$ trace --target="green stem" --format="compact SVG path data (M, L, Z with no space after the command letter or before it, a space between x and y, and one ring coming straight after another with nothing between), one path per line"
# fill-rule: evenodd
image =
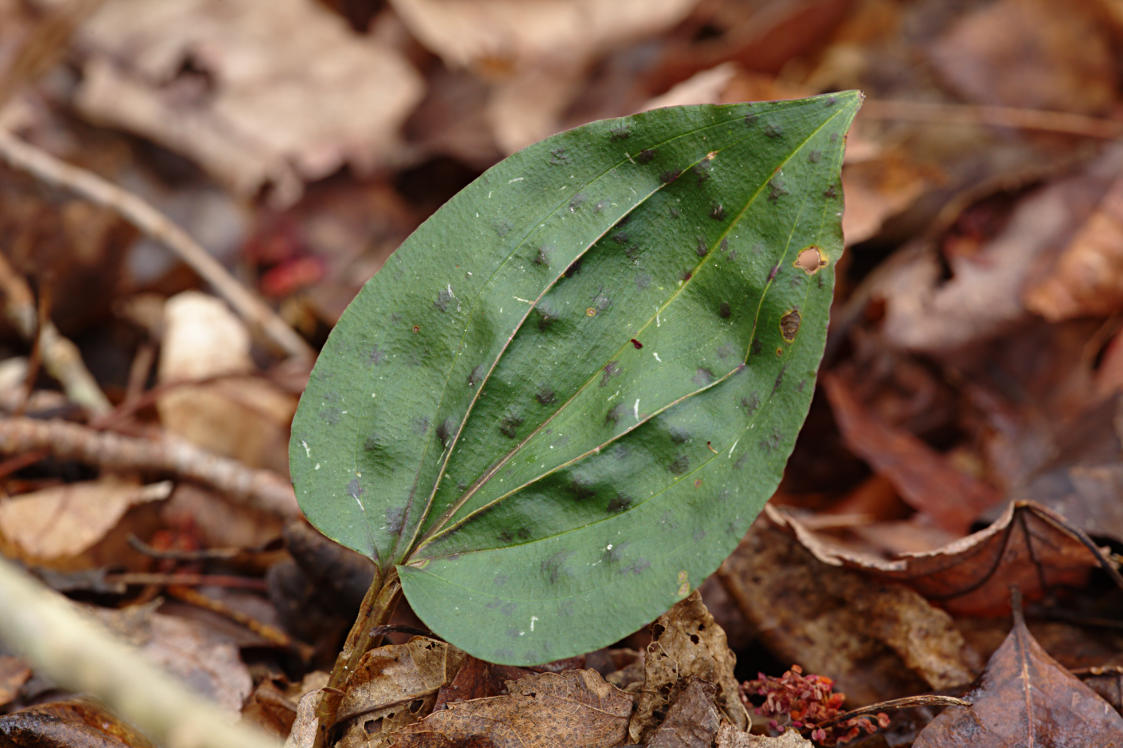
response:
M361 604L355 621L336 660L327 685L322 691L321 699L317 709L318 730L312 748L327 748L329 732L334 727L337 715L348 681L357 668L364 654L372 647L375 630L388 622L400 597L401 588L396 569L392 568L383 577L376 574Z

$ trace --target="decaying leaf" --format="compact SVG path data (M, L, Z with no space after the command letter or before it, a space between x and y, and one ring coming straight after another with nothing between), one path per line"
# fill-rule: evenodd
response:
M1091 569L1098 567L1114 568L1112 564L1080 531L1074 529L1060 516L1032 502L1010 502L1002 515L986 528L934 551L908 554L891 561L849 552L820 538L805 528L793 517L770 507L765 509L771 519L792 529L803 545L823 562L873 573L885 579L901 582L951 612L962 615L1004 615L1008 610L1005 592L1012 584L1019 587L1027 599L1042 597L1047 591L1084 584Z
M486 745L495 748L555 748L562 745L574 748L598 748L620 744L626 738L628 719L633 707L632 697L605 682L596 671L586 669L536 674L509 683L508 695L452 703L404 729L392 744L393 748L443 748L454 745Z
M236 193L249 196L271 183L275 202L286 205L300 196L303 180L324 177L347 163L363 169L385 158L397 141L397 129L422 94L420 77L398 52L373 38L353 34L343 20L315 3L285 0L263 4L247 0L196 0L138 5L128 0L109 0L81 29L80 37L87 52L76 105L92 119L143 134L196 161ZM284 40L285 54L276 54L277 40Z
M716 623L702 601L700 593L696 590L652 624L652 641L645 652L644 665L645 678L638 697L635 711L628 726L629 735L633 742L639 742L662 722L672 704L676 703L681 693L695 678L714 685L717 704L725 718L737 727L744 729L749 723L748 715L740 699L739 685L733 673L736 657L728 648L725 633Z
M339 723L351 723L345 730L342 746L382 746L391 744L395 732L428 714L432 709L438 690L452 680L465 657L464 653L443 642L423 637L415 637L403 644L382 646L366 652L347 684L337 715Z
M781 735L774 737L753 734L737 729L727 723L721 726L716 737L715 748L814 748L814 744L804 738L795 729L789 729Z
M31 671L24 662L17 658L6 654L0 654L0 709L15 699L24 683L31 677Z
M825 374L821 380L832 407L836 421L849 449L867 461L875 471L889 480L908 504L918 511L928 514L944 529L961 532L1001 498L998 492L981 481L954 468L945 458L912 434L888 425L866 410L851 391L849 383L836 374Z
M7 748L64 748L77 747L100 748L155 748L151 742L140 733L98 705L84 700L68 700L40 704L0 717L0 744Z
M161 421L168 431L211 451L233 457L248 465L284 470L284 447L289 424L296 405L295 398L264 379L252 376L251 337L243 322L218 298L190 290L169 299L164 308L164 332L159 361L159 381L168 386L156 401ZM175 382L216 378L203 384L181 385Z
M963 639L949 615L901 584L873 584L866 574L825 564L771 523L759 520L724 566L724 572L740 589L742 612L757 632L758 637L781 661L798 662L809 672L828 673L853 703L866 704L908 693L917 693L969 683L981 668L982 661Z
M88 552L108 537L131 508L166 499L171 494L172 482L164 482L141 486L106 477L101 480L61 485L6 499L0 503L0 550L10 557L62 569L84 568L112 559L121 560L120 552L126 548L124 537L114 538L92 555Z
M690 676L679 690L677 696L670 705L661 724L650 732L645 744L647 748L711 748L722 721L721 714L715 703L718 693L717 687L712 683Z
M981 685L965 696L973 705L968 709L948 708L923 730L914 743L914 748L943 748L952 744L982 748L1022 748L1028 745L1117 748L1123 745L1123 718L1103 699L1060 665L1031 636L1019 612L1013 628L1004 643L991 657L983 674Z

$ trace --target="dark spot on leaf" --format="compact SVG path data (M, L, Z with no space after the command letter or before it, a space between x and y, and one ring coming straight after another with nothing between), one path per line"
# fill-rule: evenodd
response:
M508 412L501 420L499 426L500 433L509 438L515 438L519 426L523 423L523 419L516 413L512 412Z
M630 341L635 349L642 349L643 345L640 341L635 338L631 338Z
M758 118L758 115L752 112L745 114L744 119L746 126L753 126L756 122Z
M381 437L376 434L371 434L364 439L363 448L366 451L376 451L382 449L383 445Z
M437 429L437 436L441 443L443 449L448 447L455 432L457 423L455 419L449 417L440 424Z
M700 185L709 179L711 175L712 163L708 158L693 167L692 170L697 176L697 184Z
M638 257L640 252L638 247L634 245L629 245L624 248L624 252L626 256L634 262L638 262Z
M574 261L566 270L564 274L565 277L568 278L572 277L580 271L582 260L583 262L583 256Z
M554 391L548 387L544 386L535 394L535 399L542 405L549 405L556 401L556 395Z
M372 346L368 359L370 365L379 365L385 358L385 352L376 344Z
M769 182L769 193L768 200L775 203L781 196L789 194L789 192L784 183L779 177L773 177Z
M665 184L669 184L677 180L680 174L679 172L672 170L667 170L662 172L659 176L660 181Z
M334 407L325 407L318 412L319 418L330 425L334 426L338 424L342 416L342 412L341 409Z
M613 241L620 244L625 244L628 240L628 233L621 231L612 236Z
M689 468L689 458L685 455L679 455L668 465L668 469L674 474L679 475L684 474Z
M607 506L607 511L614 514L625 511L633 505L633 500L629 497L623 494L617 493L609 503Z
M773 281L778 273L779 269L779 264L772 266L768 275L767 280L769 282Z
M426 416L420 416L422 417L415 418L413 422L414 430L420 435L424 435L429 430L430 424L430 419Z
M644 558L637 559L628 567L624 570L636 575L639 575L651 567L651 562Z
M748 398L744 397L740 397L740 405L745 410L746 414L751 416L759 406L760 402L759 395L756 393L752 393Z
M513 226L511 222L504 220L495 226L496 234L501 238L507 235L512 230Z
M714 381L714 375L707 367L698 367L692 381L699 386L706 386Z
M723 219L725 215L725 210L722 204L718 203L711 208L709 215L712 218L719 221Z
M472 369L467 379L467 384L469 387L473 387L480 383L485 373L485 367L481 364Z
M537 326L540 331L544 331L558 318L542 305L540 304L533 309L537 317Z
M621 123L609 129L610 139L614 141L626 139L631 135L631 131L630 126L626 123Z
M777 138L782 136L782 127L778 124L773 122L769 122L764 125L763 132L767 138Z
M542 562L541 569L551 584L557 584L563 576L568 576L569 574L564 567L566 561L572 552L567 550L563 550L554 554Z
M438 293L437 300L433 303L440 311L445 312L453 296L449 288L443 288Z
M617 374L620 370L619 363L616 361L609 361L603 368L602 378L600 382L600 386L606 386L611 377Z
M498 533L498 538L502 543L507 544L513 541L514 537L512 533L508 530L504 529Z
M551 154L550 165L563 165L569 163L569 158L564 147L559 147L551 150Z
M529 529L525 527L520 527L516 532L516 537L521 540L525 540L529 539L531 534Z
M579 475L573 475L569 484L569 491L576 500L583 501L591 498L596 495L596 490L594 485L586 479Z
M546 246L542 246L537 251L534 262L537 265L545 267L549 267L550 263L549 259L549 255L552 250L552 248Z
M403 526L405 515L405 506L397 506L395 507L387 507L384 514L386 522L387 531L392 534L396 534L400 532Z
M759 338L754 340L751 346L751 353L754 355L759 355L762 350L762 344Z
M605 423L615 424L619 422L622 417L626 414L627 408L622 404L618 404L610 408L605 417Z
M587 199L584 195L579 193L572 198L569 204L568 208L571 213L575 213L584 203Z
M690 438L690 433L681 427L675 426L671 426L668 430L669 435L673 443L681 444L687 442Z
M820 150L811 150L808 155L808 161L811 163L818 163L821 159L822 154Z
M718 313L721 318L729 318L731 315L731 305L727 302L720 302Z
M832 199L837 197L836 186L832 184L825 189L823 193L824 197Z
M682 282L687 282L691 279L693 274L691 270L686 270L683 274L681 278Z
M718 357L722 359L727 359L736 354L738 349L731 343L726 343L719 347L716 352Z
M644 149L638 153L635 159L639 164L646 164L653 160L656 154L654 150L650 149Z
M798 310L794 309L782 315L779 323L781 334L784 340L789 343L793 342L799 330L801 322L801 316Z
M775 380L772 392L775 393L782 386L783 382L786 372L787 365L785 364L778 372Z
M698 237L696 244L696 254L700 257L705 257L709 250L708 241L703 237Z
M414 324L411 329L411 330L414 334L419 333L420 329L420 325Z

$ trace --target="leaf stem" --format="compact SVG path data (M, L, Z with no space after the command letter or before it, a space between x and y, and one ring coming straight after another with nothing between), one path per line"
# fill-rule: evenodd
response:
M361 604L355 621L336 660L316 712L318 726L313 748L326 748L330 731L334 727L338 710L344 696L347 683L363 656L372 646L380 628L388 622L401 596L401 586L396 569L392 567L383 575L376 574Z

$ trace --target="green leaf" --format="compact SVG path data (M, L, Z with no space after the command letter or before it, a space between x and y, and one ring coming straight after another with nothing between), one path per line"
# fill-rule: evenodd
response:
M436 632L479 658L515 664L544 662L608 645L656 617L704 580L732 550L775 488L810 403L825 336L835 263L842 250L840 168L844 138L862 95L848 92L789 102L670 108L586 125L537 143L494 166L440 209L412 235L348 307L323 349L294 421L290 457L299 502L311 522L331 538L399 571L404 593L416 613Z

